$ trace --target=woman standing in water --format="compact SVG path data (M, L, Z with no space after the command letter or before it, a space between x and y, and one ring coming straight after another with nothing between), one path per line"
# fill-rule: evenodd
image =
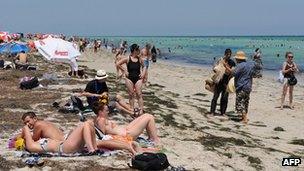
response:
M130 105L134 110L135 115L138 115L143 113L143 104L142 89L143 79L144 75L142 74L143 70L143 62L139 55L140 55L140 49L138 45L133 43L130 47L131 54L129 56L118 61L117 66L119 68L125 73L126 79L126 85L128 90L129 96L129 101ZM136 95L138 102L139 110L135 109L134 107L135 95ZM127 68L127 70L121 65L126 64Z
M295 79L294 73L299 71L295 62L293 62L293 57L294 57L292 52L286 52L285 59L286 57L286 61L283 63L282 72L284 76L283 90L282 94L281 103L281 109L283 109L284 105L285 98L287 91L288 88L289 90L289 107L292 109L294 109L293 102L293 93L294 85L297 83L291 79Z

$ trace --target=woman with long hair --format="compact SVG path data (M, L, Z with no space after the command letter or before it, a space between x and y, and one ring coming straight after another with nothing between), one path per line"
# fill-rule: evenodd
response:
M286 52L285 59L286 57L286 61L283 63L282 72L284 76L283 90L281 100L281 109L283 109L284 105L285 98L288 88L289 90L289 106L292 110L294 108L293 103L293 95L294 83L291 82L290 79L295 79L294 73L299 71L296 64L293 60L293 56L294 57L292 52Z

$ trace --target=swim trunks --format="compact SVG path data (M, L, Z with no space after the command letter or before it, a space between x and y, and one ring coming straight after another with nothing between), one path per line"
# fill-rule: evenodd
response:
M47 152L48 139L44 138L40 139L38 140L40 141L38 141L40 145L40 146L44 152Z

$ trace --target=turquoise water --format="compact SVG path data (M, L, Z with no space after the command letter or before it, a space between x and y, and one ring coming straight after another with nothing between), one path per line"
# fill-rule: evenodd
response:
M126 40L129 45L136 43L142 47L147 42L151 43L161 50L164 59L182 62L191 64L200 65L212 64L215 58L222 56L226 48L231 48L234 54L238 50L243 50L249 58L250 58L256 48L260 48L262 52L262 58L265 70L279 70L285 60L285 55L286 51L290 51L294 53L294 60L298 65L302 72L304 68L304 36L267 36L245 37L247 36L239 37L224 37L217 36L219 37L89 37L92 38L97 38L103 40L104 39L117 46L122 40ZM170 48L171 52L170 54L168 48Z

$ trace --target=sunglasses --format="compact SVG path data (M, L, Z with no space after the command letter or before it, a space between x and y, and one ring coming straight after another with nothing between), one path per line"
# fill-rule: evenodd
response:
M288 58L293 58L293 56L288 56Z

